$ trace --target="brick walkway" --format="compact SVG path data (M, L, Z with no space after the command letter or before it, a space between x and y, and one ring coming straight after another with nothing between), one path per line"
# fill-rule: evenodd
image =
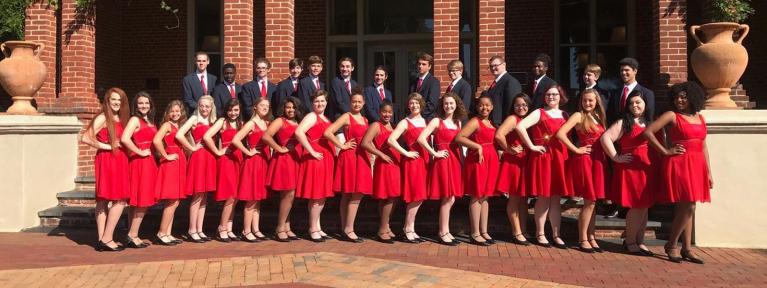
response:
M0 286L26 286L30 283L48 286L44 281L54 281L55 285L105 284L103 280L117 278L136 284L155 281L165 286L188 284L233 286L264 283L279 284L294 280L298 283L284 284L292 287L299 283L333 286L381 285L400 286L443 286L443 282L487 286L497 283L508 284L514 287L524 285L541 286L562 284L601 287L675 287L682 286L705 287L767 287L767 250L702 248L697 253L707 261L706 265L678 264L665 261L665 257L640 257L622 254L618 245L607 243L601 245L612 253L586 254L573 250L546 249L535 246L524 247L504 242L488 247L481 247L465 244L455 247L448 247L433 243L412 244L398 243L390 245L368 240L360 245L332 240L319 245L305 240L288 243L270 241L254 244L242 242L226 243L211 242L205 244L185 243L175 247L154 246L144 249L110 253L97 253L90 245L90 233L76 233L61 237L30 233L0 233L0 282ZM662 247L650 247L656 252L662 252Z

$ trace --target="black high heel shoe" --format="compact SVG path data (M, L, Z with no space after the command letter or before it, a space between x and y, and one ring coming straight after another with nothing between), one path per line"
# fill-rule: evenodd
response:
M450 246L456 246L460 244L456 241L451 239L451 241L446 241L445 242L444 237L449 235L451 233L446 233L442 235L439 235L438 242L443 245Z
M353 233L354 233L354 231L350 231L348 232L344 232L344 235L342 240L354 243L361 243L365 241L357 235L357 238L351 238L350 234Z
M512 239L512 243L517 244L515 245L529 246L531 243L524 237L523 233L519 233L521 234L514 235L514 236ZM517 237L521 236L526 239L524 240L519 240Z
M132 237L128 236L126 236L126 240L127 244L126 245L128 248L139 249L145 248L149 246L149 244L142 242L139 244L135 244Z
M604 251L601 247L591 244L591 241L594 241L596 244L596 239L592 239L588 240L590 245L591 245L593 250L598 253L603 253Z
M115 248L111 247L106 244L111 243L115 243L113 240L105 243L101 241L97 242L96 250L100 252L117 252L122 251L126 248L125 247L117 245Z
M584 241L579 241L579 244L576 249L582 252L591 254L595 253L595 249L592 247L587 248L583 247L582 243L589 243L589 241L587 240L582 240Z
M686 250L682 249L680 255L681 253L681 258L687 261L698 264L704 264L705 262L701 259L692 255L690 250Z
M154 240L155 243L160 245L169 246L173 246L177 245L177 243L171 240L172 241L166 241L162 238L169 236L167 235L159 234L155 234L156 238Z
M679 248L674 247L664 246L665 254L666 252L669 261L676 263L681 263L683 260L683 258L679 256L675 256L671 254L676 251Z
M477 234L475 235L471 235L470 240L471 244L473 244L479 246L490 246L490 245L485 238L480 235L482 234ZM486 241L480 241L476 240L476 238L480 238L484 240Z

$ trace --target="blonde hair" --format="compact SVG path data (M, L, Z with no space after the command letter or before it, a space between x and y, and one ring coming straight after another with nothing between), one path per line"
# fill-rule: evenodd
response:
M605 112L604 105L601 97L596 89L586 89L581 93L580 98L581 100L578 107L578 111L583 114L581 121L577 125L577 129L581 131L585 131L592 132L595 130L597 125L602 125L600 126L605 127ZM585 94L594 94L596 101L596 105L593 110L589 113L586 113L583 108L583 101ZM587 117L590 113L593 117Z
M197 118L197 122L201 119L205 119L201 114L199 110L199 103L205 100L209 101L211 106L211 111L209 115L207 121L208 119L209 124L211 124L215 123L216 119L216 109L213 97L209 95L204 95L199 98L198 102L198 106L193 113L193 116Z
M584 73L593 73L597 79L598 78L601 76L601 68L599 65L595 64L588 64L585 68Z

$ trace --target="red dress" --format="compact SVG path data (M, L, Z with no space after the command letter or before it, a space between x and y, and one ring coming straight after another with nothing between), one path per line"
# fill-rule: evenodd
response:
M706 162L703 146L707 133L706 122L699 113L700 124L691 124L677 112L676 117L676 125L669 129L669 135L672 145L682 144L686 150L685 154L665 157L663 161L661 197L663 202L711 202L708 166Z
M459 145L453 143L453 140L460 130L458 127L451 129L445 125L444 120L440 120L439 125L435 131L433 139L435 151L448 150L448 157L440 159L434 158L431 162L428 172L427 185L428 198L434 200L438 200L452 196L459 197L463 196L463 189L461 175L461 163L460 161L461 149ZM421 156L424 157L429 154Z
M192 153L189 159L187 168L186 189L188 195L196 193L210 192L216 190L217 161L215 156L208 148L203 145L203 147ZM201 144L203 136L211 126L205 124L197 123L192 129L192 136L194 141L194 145Z
M185 189L187 160L179 142L174 138L179 128L175 125L171 124L171 130L163 139L165 146L165 150L168 155L173 154L178 156L177 160L171 161L161 158L158 173L155 190L159 199L169 199L173 200L182 199L187 196Z
M540 118L537 124L529 128L530 137L534 145L544 146L546 149L546 153L530 152L528 159L528 164L526 172L527 181L525 185L530 196L534 196L549 197L553 195L572 196L572 193L567 188L565 168L565 163L568 157L566 146L555 137L555 132L567 121L563 118L553 118L547 114L544 109L540 109Z
M126 200L130 197L129 184L129 167L127 153L121 148L114 150L98 150L95 157L94 167L95 173L95 192L97 200L109 201ZM107 127L103 127L96 135L96 140L99 142L109 144L110 140ZM119 122L114 122L114 130L118 140L123 132L123 125Z
M373 169L373 181L372 185L373 197L377 199L387 199L401 196L401 183L400 156L396 150L389 146L387 141L393 130L389 130L382 124L377 121L374 125L379 125L379 133L373 141L377 149L390 157L394 161L391 164L384 161L379 157L376 158Z
M525 187L524 168L527 163L527 151L523 151L517 154L512 154L504 152L502 156L499 171L499 175L496 189L501 192L516 196L522 197L527 196ZM511 131L505 136L508 147L517 146L523 146L518 134L514 131ZM520 122L521 118L515 115L512 116L516 118L516 123Z
M129 169L130 177L129 176L131 197L129 203L131 206L142 207L150 207L156 203L157 196L155 188L158 169L152 152L149 156L143 157L133 153L130 157ZM132 139L139 150L149 149L153 152L152 141L157 131L156 126L150 126L143 120L139 118L139 126L132 135Z
M466 194L479 198L492 196L495 194L497 181L499 173L499 160L497 151L494 142L494 137L496 128L491 124L487 126L477 117L478 124L478 128L470 137L471 140L481 145L484 160L481 164L479 161L479 155L477 150L471 149L468 150L464 165L464 182Z
M220 131L221 145L221 149L227 149L227 153L218 158L218 179L215 197L215 201L221 201L236 197L237 193L240 175L240 169L242 161L242 152L230 143L237 133L237 129L229 125L228 121L224 119L224 127L222 131Z
M573 192L578 196L591 201L595 201L606 197L606 166L607 158L599 139L605 131L604 126L596 125L593 131L576 131L581 146L592 145L592 150L590 154L579 155L574 153L570 157L567 162L567 179L569 190Z
M403 135L405 143L410 150L418 152L419 157L415 159L406 157L402 157L401 161L402 177L402 190L403 200L408 203L427 199L426 181L429 155L425 148L421 147L417 142L417 138L425 127L415 127L409 119L405 119L407 122L408 128Z
M619 140L621 154L631 153L633 158L631 162L627 163L615 163L614 166L612 186L613 193L611 193L613 202L628 208L648 208L653 205L654 199L653 191L656 187L652 171L651 161L648 151L648 141L642 134L645 128L638 125L634 124L631 131L624 131L622 136Z
M296 189L298 180L298 172L301 149L295 138L294 133L298 124L290 123L287 118L283 118L283 125L276 134L275 141L280 145L288 148L289 152L284 153L274 152L268 166L268 170L266 174L266 184L270 187L272 191L291 191Z
M296 196L301 198L310 199L320 199L333 196L333 180L334 150L329 141L323 138L323 133L330 124L330 122L323 119L318 113L316 122L306 133L307 140L315 151L322 154L323 158L319 160L313 157L308 151L304 151L299 168L299 177L298 186L296 190Z
M358 122L349 113L350 124L344 128L344 135L348 142L353 139L357 142L357 147L352 149L342 150L338 155L335 168L333 190L346 193L360 193L368 195L372 194L372 173L369 155L365 149L360 146L362 139L368 127L368 123L366 118L362 116L363 122Z
M262 200L267 198L267 190L266 186L268 161L270 157L270 150L268 146L261 142L261 138L265 131L260 129L258 125L254 125L254 129L248 134L247 139L248 147L257 151L259 153L251 157L245 156L242 167L239 185L239 192L237 198L244 201Z

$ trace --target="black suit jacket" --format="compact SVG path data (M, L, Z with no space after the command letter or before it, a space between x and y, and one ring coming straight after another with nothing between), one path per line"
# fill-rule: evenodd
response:
M212 95L214 99L214 103L216 108L216 115L220 118L225 116L226 112L226 107L228 103L232 98L229 89L226 84L220 83L214 87ZM242 85L235 83L235 96L237 99L241 99L242 89ZM243 111L244 107L241 107L241 111Z
M315 92L317 90L314 84L311 79L311 76L307 76L299 80L298 98L302 101L304 112L308 113L308 112L312 111L312 104L311 97ZM326 90L325 84L320 78L320 90Z
M279 108L282 103L286 98L291 96L296 97L298 93L297 83L295 87L292 82L291 77L289 77L277 83L277 89L272 96L271 103L271 109L274 111Z
M532 91L534 84L534 80L530 84L527 92L530 97L532 97L532 106L530 112L536 109L543 108L545 101L544 97L547 89L552 85L556 84L556 81L550 78L545 74L537 86L535 91Z
M512 113L513 97L520 93L522 90L521 86L518 80L512 76L507 72L496 82L495 86L491 89L485 91L482 93L490 96L493 101L494 108L490 117L494 124L499 125L506 117Z
M365 116L368 120L371 123L379 120L379 108L382 102L379 92L375 84L371 84L363 89L363 95L365 99ZM391 101L393 100L392 92L384 87L384 91L385 99Z
M261 95L261 91L257 80L253 80L243 85L243 91L241 94L241 112L244 120L250 119L252 115L252 108L255 104L259 98L266 97L271 102L273 95L277 89L277 87L274 83L267 81L267 95Z
M440 96L441 91L440 88L440 81L430 73L424 78L420 90L417 89L418 77L412 80L409 92L417 92L424 97L426 103L426 107L422 107L422 115L427 121L436 115L436 110Z
M341 115L350 111L350 92L346 89L345 80L340 76L336 76L338 77L333 78L331 83L330 90L330 98L328 102L328 108L329 112L327 113L333 121ZM354 79L350 79L350 83L351 89L357 88L357 83Z
M612 91L608 102L607 115L608 124L610 125L622 117L623 111L622 112L621 102L623 85L621 85L619 89ZM653 91L638 84L632 91L629 91L629 94L635 90L639 90L646 97L645 110L648 115L650 119L654 119L655 115L654 113L655 109L655 99Z
M201 96L208 94L209 95L211 94L216 85L217 77L214 75L206 72L206 83L207 93L204 92L196 71L184 77L182 81L182 100L187 108L188 116L197 108L197 102Z
M452 88L451 92L457 94L463 103L465 107L470 114L474 112L474 105L473 100L474 100L472 88L471 86L465 79L461 78Z

